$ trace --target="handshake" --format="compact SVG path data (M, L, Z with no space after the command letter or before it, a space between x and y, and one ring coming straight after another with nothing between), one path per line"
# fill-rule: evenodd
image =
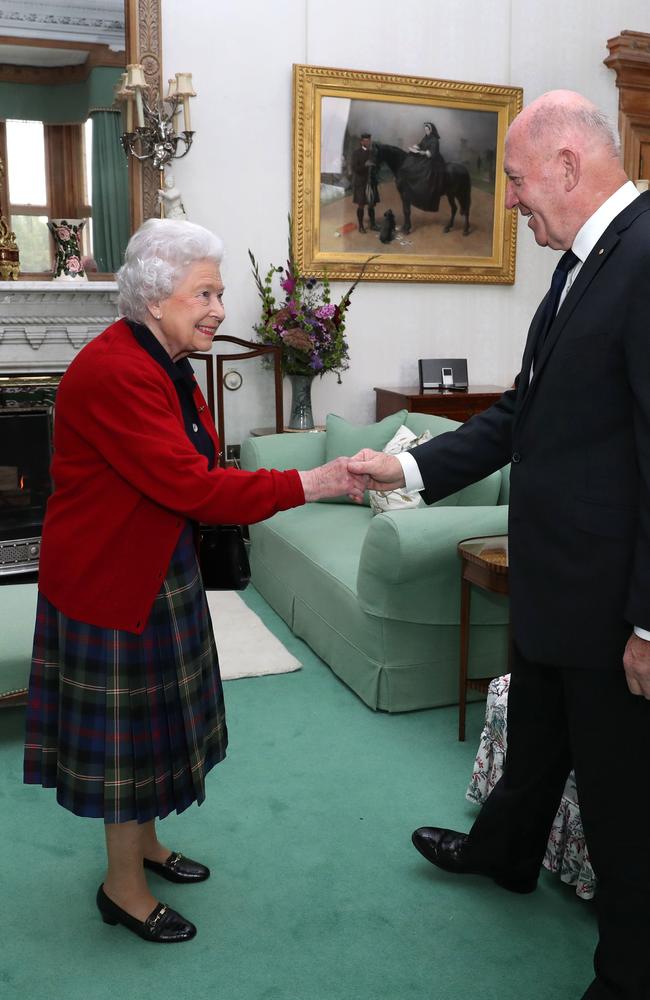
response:
M314 469L299 472L307 502L346 494L354 501L360 504L363 500L364 493L367 489L386 491L404 486L404 475L401 464L394 456L368 449L364 449L351 457L340 457Z

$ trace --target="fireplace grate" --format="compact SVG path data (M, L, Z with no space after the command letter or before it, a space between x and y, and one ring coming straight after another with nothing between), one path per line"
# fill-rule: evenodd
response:
M38 563L40 551L40 536L28 539L10 540L0 543L0 576L19 573L32 572L38 569Z
M61 376L60 372L47 374L0 376L0 580L7 582L10 575L32 573L38 569L42 526L45 509L51 490L50 465L52 449L53 410L56 392Z

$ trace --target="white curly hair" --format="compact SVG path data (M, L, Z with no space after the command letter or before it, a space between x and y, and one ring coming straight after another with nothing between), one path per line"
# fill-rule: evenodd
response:
M209 260L218 265L222 261L224 248L222 240L204 227L186 220L164 219L149 219L133 234L126 248L124 264L115 275L119 291L118 308L121 315L140 322L145 322L148 315L148 305L169 297L189 266L199 260Z

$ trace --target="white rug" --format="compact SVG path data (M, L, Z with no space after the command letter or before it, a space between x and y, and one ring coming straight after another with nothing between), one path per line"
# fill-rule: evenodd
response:
M250 610L238 594L231 591L207 591L207 597L215 635L222 679L226 680L291 672L301 668L301 664L266 627L258 616Z

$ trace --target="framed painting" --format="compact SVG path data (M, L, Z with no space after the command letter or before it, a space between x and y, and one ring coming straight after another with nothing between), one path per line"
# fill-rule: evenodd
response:
M398 280L440 282L514 283L517 215L505 208L504 144L507 128L522 106L522 88L487 85L299 65L293 67L294 116L293 161L293 243L296 260L303 273L345 280L357 277L362 265L372 256L363 273L364 280Z

